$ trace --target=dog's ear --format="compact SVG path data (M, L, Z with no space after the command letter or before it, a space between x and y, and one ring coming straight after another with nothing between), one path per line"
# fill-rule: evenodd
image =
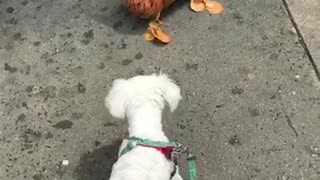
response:
M162 81L161 82L163 83L161 87L163 88L163 97L164 99L168 104L170 108L171 112L173 112L177 107L179 103L179 102L182 98L180 93L180 89L172 80L167 77L167 75L161 74Z
M111 115L117 118L124 118L125 116L126 106L127 90L126 86L127 82L127 80L123 79L118 79L114 81L111 89L109 92L109 93L105 99L105 105L109 110Z

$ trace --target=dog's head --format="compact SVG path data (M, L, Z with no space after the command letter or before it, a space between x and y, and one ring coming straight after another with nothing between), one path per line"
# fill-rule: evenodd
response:
M173 111L176 109L181 98L180 89L175 83L164 74L157 75L153 73L152 75L136 76L130 79L118 79L114 81L111 89L108 95L105 100L105 104L108 109L113 116L119 118L124 118L126 113L127 108L134 107L138 107L148 103L155 103L161 109L163 109L166 101L168 103L171 111Z

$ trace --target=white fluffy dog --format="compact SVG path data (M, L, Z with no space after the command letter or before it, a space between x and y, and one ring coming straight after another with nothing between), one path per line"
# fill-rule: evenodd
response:
M105 100L105 105L113 116L117 118L123 118L127 117L129 125L128 133L130 137L134 136L143 139L148 139L155 141L169 142L169 141L162 128L161 118L162 116L162 110L164 107L166 102L168 103L171 111L175 110L181 98L180 89L173 81L163 74L158 75L152 74L154 75L137 76L127 80L123 79L118 79L114 81L113 86ZM113 166L110 180L171 180L183 180L173 162L169 159L160 151L155 148L149 147L138 146L127 153L121 156ZM128 141L124 140L121 145L120 152L126 147ZM171 175L175 172L173 176Z

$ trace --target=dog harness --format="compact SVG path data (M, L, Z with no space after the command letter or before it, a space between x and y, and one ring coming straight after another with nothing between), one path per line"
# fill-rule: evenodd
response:
M180 144L175 142L168 142L154 141L147 139L143 139L135 137L128 137L128 136L124 139L128 139L128 143L126 147L120 152L120 157L134 148L138 146L153 148L158 151L162 153L169 161L173 161L174 165L174 169L172 173L171 172L171 176L170 180L175 174L177 169L178 162L178 158L179 160L181 154L185 154L186 156L186 160L188 161L189 169L189 176L190 180L197 180L197 176L195 164L195 156L190 153L188 148L184 147Z

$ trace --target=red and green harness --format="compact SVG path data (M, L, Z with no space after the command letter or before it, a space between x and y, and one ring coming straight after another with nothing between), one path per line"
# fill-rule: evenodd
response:
M190 180L197 180L197 176L195 164L195 156L190 153L189 152L188 148L184 147L180 144L175 142L168 142L154 141L147 139L143 139L135 137L127 137L125 138L129 141L126 147L121 151L120 156L128 152L137 146L141 146L146 147L153 148L158 151L162 153L167 159L174 162L174 170L171 174L171 178L175 175L177 163L180 156L182 154L186 155L186 160L188 161L189 169L189 176Z

